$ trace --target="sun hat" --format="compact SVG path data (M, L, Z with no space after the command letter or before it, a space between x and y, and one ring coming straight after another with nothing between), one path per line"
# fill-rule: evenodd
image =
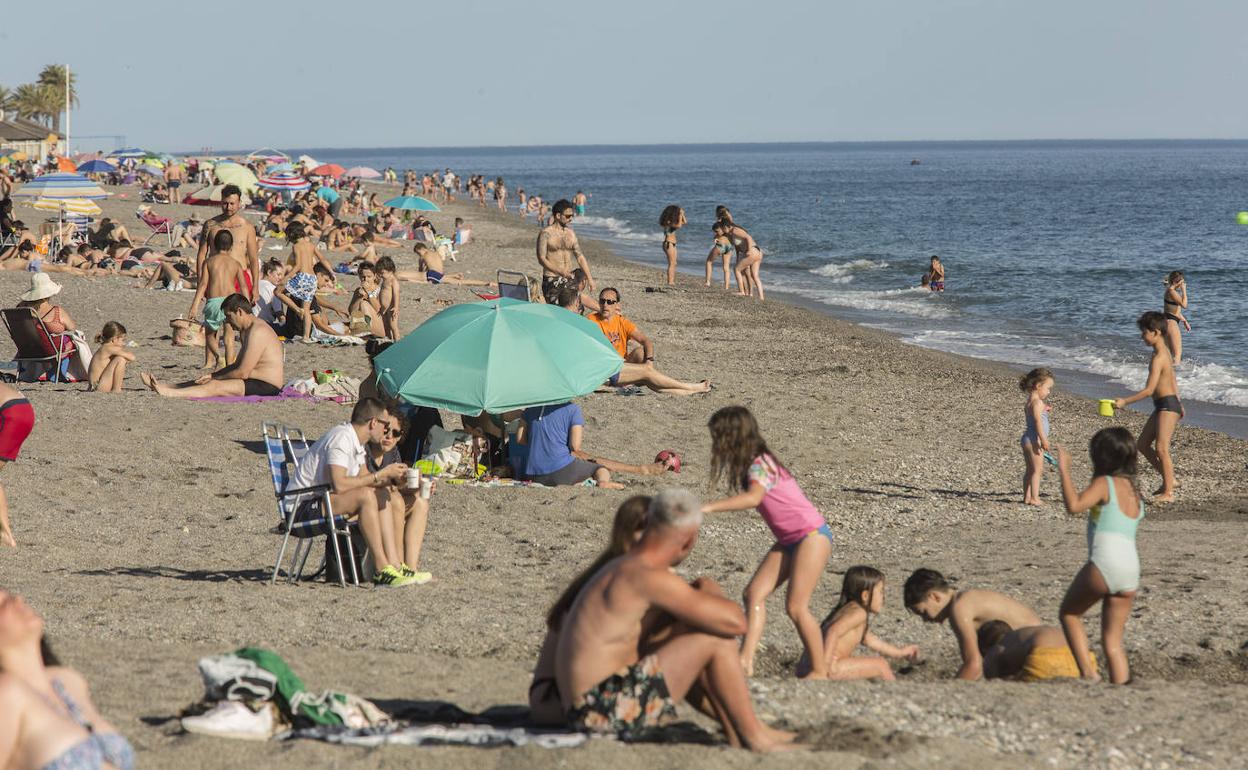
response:
M20 296L20 300L28 302L46 299L57 294L62 290L62 286L54 282L48 274L42 273L33 273L31 276L31 288Z

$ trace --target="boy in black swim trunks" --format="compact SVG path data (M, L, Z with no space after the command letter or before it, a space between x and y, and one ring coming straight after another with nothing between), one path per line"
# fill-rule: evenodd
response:
M1144 389L1128 397L1116 399L1115 405L1119 408L1152 396L1154 410L1138 437L1137 447L1163 479L1162 486L1153 492L1153 502L1159 503L1172 502L1177 485L1170 450L1170 443L1178 423L1185 413L1178 395L1177 382L1173 361L1166 342L1166 318L1161 312L1149 311L1141 315L1137 321L1142 340L1153 349L1148 378Z

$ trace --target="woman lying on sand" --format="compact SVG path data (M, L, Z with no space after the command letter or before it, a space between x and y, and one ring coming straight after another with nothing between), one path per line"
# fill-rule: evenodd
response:
M77 671L61 666L44 639L42 618L17 595L0 590L0 702L5 705L0 711L0 766L13 770L99 770L105 767L121 770L133 770L135 757L131 745L98 712L90 697L86 680Z

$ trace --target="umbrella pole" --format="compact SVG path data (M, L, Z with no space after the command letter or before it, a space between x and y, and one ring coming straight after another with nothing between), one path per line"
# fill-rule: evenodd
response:
M70 147L71 125L71 115L72 107L70 98L71 94L70 87L71 78L69 65L65 63L66 81L66 89L65 93L66 105L65 144L65 154L67 157L71 155Z

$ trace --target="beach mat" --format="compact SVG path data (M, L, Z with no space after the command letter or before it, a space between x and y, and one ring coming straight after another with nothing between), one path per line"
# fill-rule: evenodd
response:
M526 727L504 727L481 724L426 724L392 723L387 725L358 729L321 726L292 730L279 736L280 740L307 739L349 746L372 747L387 745L433 746L452 745L488 748L533 745L546 749L574 748L583 745L588 739L587 734L562 730L550 730Z
M258 403L289 400L303 400L315 403L330 402L341 404L346 402L346 396L328 397L321 397L303 393L291 387L285 387L278 395L270 396L224 396L191 398L186 400L192 401L216 403Z

